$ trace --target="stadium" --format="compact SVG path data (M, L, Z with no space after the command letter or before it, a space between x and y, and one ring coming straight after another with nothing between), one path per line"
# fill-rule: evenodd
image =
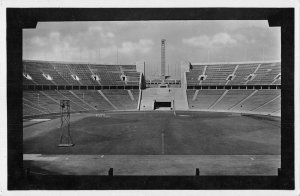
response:
M34 174L87 175L107 175L109 171L117 175L194 175L196 170L203 175L277 175L277 171L280 167L281 81L281 62L194 63L188 62L182 63L180 69L180 81L167 76L165 70L165 40L161 40L161 77L150 81L145 73L145 62L134 65L115 65L28 60L23 60L23 141L24 165Z
M294 8L58 8L8 8L6 12L7 56L3 60L7 69L6 75L7 115L7 130L7 143L3 141L4 157L7 161L7 189L12 190L48 190L171 189L209 190L218 189L232 190L237 189L295 189L295 136L295 100L294 75L296 58ZM165 59L163 52L162 38L166 40Z

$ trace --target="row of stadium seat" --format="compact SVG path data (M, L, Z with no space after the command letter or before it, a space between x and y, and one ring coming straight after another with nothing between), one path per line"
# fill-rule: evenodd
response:
M206 64L208 65L202 64L191 64L190 68L191 68L189 72L186 72L187 85L248 85L268 85L272 84L281 85L281 77L275 77L281 74L281 63L276 62L274 63L263 63L241 64L234 63L230 64ZM202 75L206 78L202 80L198 77ZM250 79L248 78L251 73L254 77ZM233 76L231 80L227 78L231 75Z
M59 105L61 100L70 100L70 106L71 112L87 111L91 111L122 110L133 110L137 108L138 101L139 97L139 90L114 90L103 90L99 91L95 90L63 90L29 91L23 91L23 117L29 116L46 114L55 113L59 113L60 109Z
M280 113L281 104L281 90L275 90L271 89L265 90L246 90L239 89L235 90L187 90L187 96L190 109L215 110L240 111L238 112L263 112L273 114Z
M140 75L136 70L136 65L108 65L86 64L59 63L55 62L33 61L23 61L23 71L24 75L23 80L23 85L85 85L89 85L93 86L98 85L109 85L113 86L122 85L139 85ZM126 81L122 80L122 75L126 76ZM93 75L97 75L98 79L93 78ZM31 78L24 76L28 74ZM126 83L128 78L128 84ZM47 75L49 78L47 79Z
M140 73L136 72L136 65L106 65L84 64L58 63L53 62L31 61L23 61L24 74L29 74L31 80L23 76L23 84L26 85L89 85L139 85ZM253 63L251 64L217 64L207 65L203 64L199 65L195 64L191 64L191 70L186 72L187 86L194 85L268 85L272 84L277 85L281 85L281 77L275 78L281 74L281 63ZM199 80L199 76L204 75L207 77L203 80ZM98 80L93 79L92 75L97 75L100 79ZM251 80L247 79L250 74L255 75ZM228 75L233 75L232 80L228 80ZM50 75L51 80L46 79L45 75ZM149 82L155 82L160 83L160 80L153 80ZM126 81L122 80L122 75L126 76ZM79 80L74 79L72 76L77 76Z
M67 99L71 101L71 112L86 111L93 111L98 110L102 111L111 110L133 110L137 108L139 96L139 90L103 90L99 91L93 90L75 90L71 91L63 90L55 91L57 90L49 90L45 91L23 91L23 115L28 116L55 113L60 112L59 103L60 100ZM218 110L229 111L266 113L275 114L280 114L281 90L245 90L241 89L227 90L218 90L213 89L209 90L187 90L187 96L189 107L190 109L207 110Z

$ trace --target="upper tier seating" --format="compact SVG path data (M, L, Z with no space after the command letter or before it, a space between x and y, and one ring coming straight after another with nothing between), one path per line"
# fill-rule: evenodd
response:
M259 85L270 84L273 82L275 77L280 73L281 73L281 64L279 63L263 63L265 64L261 64L255 74L257 74L256 75L253 80L248 82L247 84L251 85L255 84Z
M56 62L34 61L23 61L23 70L24 74L29 74L32 80L23 77L23 84L26 85L75 85L96 86L100 85L115 86L120 86L129 85L138 86L140 79L140 73L136 71L136 65L108 65L88 64L60 63ZM126 75L126 80L122 80L122 75ZM42 75L50 76L50 80L46 79L46 77Z
M100 77L100 83L103 85L126 85L125 81L122 81L121 78L122 73L120 69L120 66L116 65L90 65L91 70L92 72Z
M45 85L54 85L56 84L52 81L54 80L48 80L42 75L45 74L46 74L44 70L49 71L47 70L51 70L51 66L48 65L48 64L36 62L25 62L23 66L23 73L29 74L32 78L32 82L33 80L36 84ZM26 80L29 80L25 78L23 78ZM30 79L28 82L29 83ZM53 67L52 68L53 70Z
M99 85L99 83L95 80L92 79L92 77L93 73L91 71L89 67L89 65L85 64L69 64L70 69L73 74L77 75L80 79L81 80L79 80L82 85Z
M225 64L192 64L189 72L186 72L187 86L202 85L269 85L273 84L280 85L281 83L281 78L275 79L278 74L281 74L281 63L277 62L271 63L265 63L235 63L229 64L231 63ZM203 80L199 80L199 76L204 75L207 77ZM250 80L249 75L253 73L253 77ZM229 78L230 74L233 76L231 80Z
M68 65L66 64L52 63L54 64L52 64L55 69L60 76L61 74L61 77L65 79L66 83L58 83L61 85L80 85L82 84L78 81L73 79L71 75L73 74L70 69Z
M192 70L189 71L191 72L186 72L186 78L188 85L197 85L201 82L198 79L200 75L202 75L204 72L205 65L198 65L196 66L192 66Z
M247 82L247 80L245 80L250 74L254 73L254 72L258 66L258 64L239 64L235 73L235 78L227 83L229 85L245 85Z
M220 65L208 65L205 74L207 76L206 80L203 80L201 84L204 85L225 85L227 81L226 78L234 71L235 65L227 64L229 65L224 65L220 64Z

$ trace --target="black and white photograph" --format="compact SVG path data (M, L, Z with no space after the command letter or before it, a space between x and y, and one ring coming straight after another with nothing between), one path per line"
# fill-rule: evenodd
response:
M7 189L12 190L204 190L267 190L295 190L295 127L294 83L295 63L294 16L294 8L200 8L6 8L7 38L7 148Z
M276 175L280 166L281 86L280 27L269 27L267 21L232 21L151 21L91 22L52 22L38 23L36 29L23 30L23 125L23 151L24 165L31 168L30 172L81 175L99 174L106 175L110 168L114 168L114 175L194 175L196 168L204 175Z

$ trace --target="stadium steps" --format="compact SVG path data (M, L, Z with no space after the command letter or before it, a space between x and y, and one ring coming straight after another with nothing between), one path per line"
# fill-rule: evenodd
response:
M218 99L214 104L209 107L210 110L212 108L219 103L226 94L227 94L228 90L225 90L225 91Z
M192 101L195 101L199 92L199 90L196 90L194 95Z
M186 93L185 89L181 88L149 88L142 91L142 96L141 101L140 110L153 110L154 108L154 101L162 101L171 102L175 99L175 109L178 110L188 110L188 105Z
M280 106L281 100L281 95L278 95L278 96L271 100L256 108L250 111L265 111L274 112L274 109L275 111L278 110L278 106Z
M257 92L259 91L257 90L254 91L248 96L242 100L241 101L230 108L227 109L230 110L234 110L234 108L237 108L235 107L240 106L249 99Z
M74 85L80 85L80 83L76 80L74 80L71 76L72 73L71 72L69 68L66 64L56 64L58 63L54 64L54 62L52 65L53 67L56 71L61 77L62 78L67 82L63 84Z
M112 110L113 108L96 90L73 90L73 94L74 93L83 100L88 103L95 108L97 108L97 110Z
M99 94L112 106L115 110L118 110L118 108L107 98L101 90L98 90Z
M53 102L48 103L50 102L47 102L52 109L56 109L57 110L53 113L58 112L60 112L60 101L56 95L55 97L55 91L39 91L39 92ZM73 109L73 107L70 108L71 112L75 112L77 111Z
M89 70L93 75L98 75L94 73L90 66L91 65L87 65L87 67ZM99 85L101 85L100 81L96 80L93 82L96 83Z
M281 91L279 90L258 90L257 92L241 105L241 107L235 108L235 110L244 111L251 111L261 106L267 102L271 101L279 95L280 95Z
M32 102L32 101L27 99L23 97L23 103L28 105L38 110L42 111L46 113L50 113L50 111L46 108L42 106L38 103L36 103L36 104Z
M189 72L186 72L187 86L198 85L280 85L282 80L277 80L273 79L281 72L281 62L241 62L239 63L232 63L234 64L229 63L223 64L221 63L209 65L206 65L193 64ZM203 74L204 72L207 76L206 80L202 81L198 80L199 75ZM229 74L234 74L235 76L233 80L225 80ZM251 74L255 74L254 80L249 80L245 79ZM204 71L205 66L208 68Z
M42 93L42 91L37 92L39 93L40 105L45 107L46 108L51 112L49 113L56 113L60 112L59 104L58 104L55 102L54 102Z
M45 114L47 113L43 111L33 107L34 106L31 106L27 104L23 103L23 116L29 116L36 115Z
M75 95L71 93L73 92L66 90L61 90L59 91L63 96L67 97L67 98L75 103L86 110L89 111L91 110L88 105L84 103L81 99L75 96L73 96Z
M175 94L174 99L175 103L174 108L175 106L175 110L188 110L188 103L187 99L186 90L183 88L171 88L171 93L173 90Z
M138 110L140 110L141 105L142 91L141 89L139 92L138 99L137 111Z
M127 90L117 89L112 90L114 89L107 90L109 89L103 89L102 92L112 104L118 108L118 110L134 110L137 108L138 100L132 100L129 95Z
M72 91L69 91L73 96L80 100L85 104L94 110L98 110L96 109L84 100L82 99L78 96Z
M140 106L140 110L153 110L154 108L154 101L156 97L157 93L156 90L158 88L149 88L142 91L142 96Z
M154 102L155 100L160 101L172 101L173 99L171 96L171 95L168 88L150 88L143 90L141 104L140 110L153 110L154 108Z
M208 109L222 96L225 91L226 90L222 90L202 89L203 90L199 90L197 95L196 99L193 100L192 97L194 96L195 92L195 90L187 90L188 99L190 108L193 109Z
M83 106L82 105L79 101L78 103L78 100L74 99L75 98L71 96L67 96L70 94L66 93L66 91L61 91L55 90L57 94L61 96L62 97L61 101L63 99L68 100L75 105L76 105L76 110L78 109L78 111L88 111L88 109L87 109ZM79 107L79 109L77 108Z
M223 98L216 104L212 107L209 109L220 110L226 110L232 107L236 104L241 102L244 99L250 95L254 90L250 90L236 89L238 90L232 89L234 90L229 90Z
M130 97L133 102L134 100L134 98L130 90L127 90Z

